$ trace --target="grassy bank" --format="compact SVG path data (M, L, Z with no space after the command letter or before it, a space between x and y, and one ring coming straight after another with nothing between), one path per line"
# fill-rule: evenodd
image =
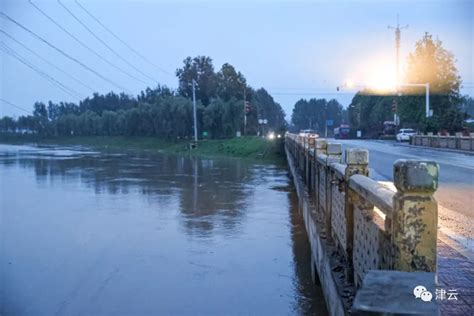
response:
M257 137L247 137L217 140L204 140L200 141L197 149L189 149L190 140L173 141L160 139L152 137L129 137L111 136L67 137L53 137L45 138L34 135L11 135L0 134L0 143L17 144L22 144L31 143L53 145L79 145L91 147L99 149L139 149L157 151L174 154L187 155L195 155L209 157L229 157L245 159L258 160L276 163L284 163L285 159L284 157L283 144L281 139L269 140Z

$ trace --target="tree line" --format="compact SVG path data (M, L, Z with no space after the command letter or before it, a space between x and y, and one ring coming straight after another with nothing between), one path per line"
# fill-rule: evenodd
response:
M333 128L342 125L340 124L347 121L343 107L337 100L333 99L328 101L325 99L319 99L313 98L308 100L302 99L296 102L292 112L291 125L290 129L294 132L306 129L310 129L314 130L321 135L324 135L326 130L326 124L329 123L327 127L328 135L332 135Z
M232 65L225 63L216 73L210 57L198 56L193 58L187 57L183 62L183 66L175 71L179 84L177 91L158 84L155 88L147 88L135 97L123 93L117 94L113 92L105 94L95 93L77 104L68 102L55 103L50 101L46 104L42 102L35 102L32 115L21 116L17 119L6 116L0 119L0 131L7 132L19 131L39 134L43 136L92 136L96 135L111 136L154 136L166 138L189 138L193 136L192 80L196 80L197 121L200 137L206 132L207 137L214 138L233 137L239 131L243 132L244 115L246 115L246 134L255 136L261 129L258 119L266 119L266 130L280 131L286 128L285 114L282 108L264 88L255 89L248 85L243 74L236 71ZM247 111L245 111L244 98L247 103Z

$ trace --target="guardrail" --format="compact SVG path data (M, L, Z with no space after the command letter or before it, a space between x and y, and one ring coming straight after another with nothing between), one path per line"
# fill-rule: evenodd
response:
M394 183L377 182L369 177L369 152L365 149L346 149L343 154L342 144L332 143L324 139L315 139L287 133L285 140L286 147L302 177L313 203L312 211L319 215L323 224L322 234L336 244L337 250L344 259L346 282L354 283L357 289L363 284L364 278L370 270L393 270L411 272L417 271L436 272L437 226L437 201L432 197L437 188L439 167L434 161L400 160L395 162L393 172Z
M412 145L439 148L455 149L469 151L474 151L474 133L472 133L468 136L464 136L460 133L455 133L457 134L453 136L435 135L431 134L423 135L416 135L412 136L410 141Z

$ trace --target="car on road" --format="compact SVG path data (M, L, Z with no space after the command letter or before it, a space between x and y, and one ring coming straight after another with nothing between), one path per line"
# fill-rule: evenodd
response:
M409 141L412 136L416 134L415 130L411 129L400 129L396 136L396 137L397 142Z
M305 130L301 130L299 134L299 136L303 137L307 137L318 138L319 136L316 132L316 131L311 129L307 129Z

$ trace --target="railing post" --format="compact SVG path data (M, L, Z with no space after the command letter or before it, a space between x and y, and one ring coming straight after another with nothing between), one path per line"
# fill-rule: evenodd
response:
M327 141L324 139L316 139L315 142L315 146L316 152L315 150L315 155L317 158L317 155L322 154L327 154Z
M344 179L345 183L345 208L346 230L346 247L345 252L347 260L346 276L346 280L350 282L354 281L353 259L354 227L354 204L350 195L349 182L351 175L358 174L368 176L368 163L369 155L368 151L364 149L351 148L346 150L345 155L345 161L347 166L345 170L345 175Z
M439 167L436 162L428 161L406 160L398 160L394 165L394 181L397 191L393 199L392 245L393 249L393 269L401 271L417 271L436 272L437 235L437 203L433 196L438 186L438 179Z
M318 155L323 154L327 154L327 141L324 139L316 139L315 142L315 154L314 152L315 158L314 156L315 162L315 168L314 175L315 179L314 184L314 188L315 194L314 194L316 210L320 211L319 210L319 202L320 198L319 197L320 188L321 176L320 172L321 173L320 169L322 168L319 163L317 159Z
M298 153L299 153L299 157L298 161L299 161L298 165L300 169L301 174L304 176L304 137L300 137L301 140L299 144L299 148Z
M305 173L304 175L305 181L307 185L308 190L311 191L311 157L310 153L311 149L311 140L308 136L306 139L305 152Z
M309 139L309 144L307 152L308 159L307 164L308 165L307 178L308 192L310 193L314 190L314 186L315 156L314 157L315 149L315 141L314 137Z
M332 182L334 179L334 174L329 169L329 175L326 182L326 206L325 227L326 233L328 237L332 235L331 228L332 206ZM342 145L338 143L327 143L327 164L329 167L331 163L340 163L342 156Z

